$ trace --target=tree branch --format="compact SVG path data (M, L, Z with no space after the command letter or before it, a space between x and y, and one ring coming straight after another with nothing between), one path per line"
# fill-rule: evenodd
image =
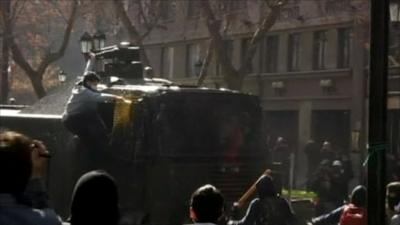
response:
M207 70L210 62L211 62L213 55L214 45L214 41L212 38L209 42L209 47L208 45L206 56L203 61L199 76L197 83L198 86L201 86L208 75Z
M68 45L74 22L75 22L76 15L78 2L75 0L73 0L72 6L71 13L68 19L67 26L64 33L62 43L58 51L54 53L48 53L43 59L39 65L38 70L38 74L43 74L48 66L55 61L59 59L64 55L66 48Z
M12 54L13 59L17 65L23 69L27 74L31 74L35 73L35 71L27 61L23 55L17 44L15 42L14 38L10 38L10 43Z
M117 15L119 15L125 28L127 29L130 41L140 47L140 52L141 60L144 66L150 66L150 62L144 49L143 48L142 38L139 32L133 24L128 16L126 11L125 10L121 1L122 0L113 0L114 6L116 10ZM149 74L149 76L153 77L153 74Z
M216 20L215 16L211 8L209 0L202 0L201 3L203 11L206 16L206 21L207 27L212 39L214 40L215 44L215 51L218 59L221 64L221 67L225 74L230 74L230 76L238 76L237 72L233 66L231 61L227 54L226 47L226 45L220 32L221 22L221 21Z
M21 0L16 0L14 4L14 6L12 10L11 11L12 13L9 19L11 20L10 24L12 28L15 25L11 23L16 23L17 19L18 21L18 16L22 14L20 13L24 10L26 2L27 1Z
M254 57L259 41L262 40L265 35L271 28L275 23L280 13L280 10L285 1L276 1L276 4L272 4L268 1L266 2L269 2L270 10L271 10L269 14L263 19L262 23L257 29L253 35L248 47L247 48L245 54L244 60L241 65L239 69L239 74L243 74L245 73L248 66L251 65L253 57Z
M137 42L140 42L141 38L139 33L135 26L133 25L128 16L123 6L123 2L122 4L121 0L113 0L115 9L116 9L117 13L117 15L119 15L122 21L122 22L127 29L129 36L130 42L136 43L137 45L141 44L140 45L142 44Z

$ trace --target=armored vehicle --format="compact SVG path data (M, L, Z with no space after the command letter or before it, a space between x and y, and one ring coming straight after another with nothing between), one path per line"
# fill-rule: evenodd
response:
M99 105L99 112L110 130L110 144L107 148L105 160L99 166L114 175L119 187L123 220L137 224L145 223L154 224L181 224L190 222L188 212L190 195L198 186L210 183L222 190L228 206L237 200L265 169L267 165L267 151L263 140L261 107L256 96L223 89L212 89L189 86L180 86L164 79L144 78L139 56L139 48L128 45L115 45L103 49L92 54L85 69L98 71L104 81L102 91L121 95L131 100L131 104L120 102ZM1 114L1 126L7 128L20 131L45 141L52 155L48 171L47 183L51 200L54 207L60 215L67 216L72 189L77 178L87 169L83 164L89 160L95 160L96 149L86 149L79 139L67 131L62 125L60 113L52 114L40 114L24 109L7 113L3 110Z

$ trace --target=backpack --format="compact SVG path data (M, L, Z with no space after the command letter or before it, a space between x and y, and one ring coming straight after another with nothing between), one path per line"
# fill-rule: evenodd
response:
M281 205L285 203L284 200L278 197L273 197L271 198L267 198L260 201L260 212L258 217L255 223L257 225L285 225L287 224L288 216L286 210Z
M340 219L340 225L367 225L367 214L366 209L362 208L363 207L358 207L352 204L350 204L345 206L341 216Z

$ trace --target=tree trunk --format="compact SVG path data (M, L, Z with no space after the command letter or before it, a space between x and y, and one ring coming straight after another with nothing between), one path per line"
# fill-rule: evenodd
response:
M200 86L204 83L204 81L208 75L207 71L208 69L209 64L213 56L214 50L214 42L211 38L207 51L206 56L203 61L202 64L201 70L199 76L199 78L197 82L197 85Z
M27 74L30 80L35 93L38 98L39 99L40 99L46 96L47 93L43 85L42 80L42 76L39 74L35 72L36 73L29 73Z
M8 71L9 65L9 54L10 50L9 45L9 37L10 33L9 26L4 26L2 44L2 48L1 53L2 51L1 66L1 82L0 80L1 87L0 100L0 104L7 104L8 100L9 88L9 81L8 77L9 77ZM5 14L5 18L9 18L11 4L10 0L5 0L1 1L0 6Z
M115 0L113 1L116 12L120 17L120 19L125 28L127 29L129 38L131 43L133 43L139 47L140 49L140 55L141 61L144 67L146 66L150 66L150 62L148 57L144 49L144 48L142 40L144 37L142 37L136 27L131 21L128 15L123 6L123 4L121 0ZM153 74L146 74L151 78L153 77Z
M140 48L140 59L142 63L143 67L143 68L147 66L151 67L149 58L148 57L145 51L144 47L142 43L141 42L139 46ZM151 71L148 71L146 75L148 76L145 78L153 78L154 76L154 70L149 70Z

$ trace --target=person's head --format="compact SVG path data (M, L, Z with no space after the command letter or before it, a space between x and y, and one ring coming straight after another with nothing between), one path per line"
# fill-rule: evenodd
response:
M322 151L331 151L332 150L331 145L332 144L328 141L324 141L322 145Z
M361 185L357 185L352 191L350 197L350 202L356 206L361 207L365 207L366 205L367 195L367 191L366 187L365 187Z
M147 65L144 69L145 78L146 77L152 77L153 75L153 71L152 67L148 66Z
M267 175L264 175L260 177L256 184L256 189L258 194L260 198L273 197L277 195L277 191L274 183L271 177Z
M395 211L395 207L399 205L400 201L400 182L396 181L398 182L392 182L387 185L387 198L388 208L393 211Z
M77 183L76 183L72 197L70 216L71 225L77 225L98 224L117 225L120 219L119 208L118 190L114 180L106 171L96 170L87 173L81 176Z
M339 160L334 160L332 163L332 167L331 165L332 171L333 173L337 173L338 174L343 173L343 165L341 161Z
M32 160L31 156L32 150L32 139L20 133L15 132L11 131L0 131L0 178L1 182L0 189L0 193L20 194L24 191L29 180L32 172Z
M95 72L89 71L90 72L86 72L83 77L83 86L84 86L91 89L96 90L97 88L97 86L101 79L100 78Z
M215 187L209 184L199 187L192 195L190 203L190 215L191 219L195 222L202 223L216 223L223 213L224 199L220 191Z
M278 137L276 141L277 144L283 144L285 141L286 140L282 137Z

